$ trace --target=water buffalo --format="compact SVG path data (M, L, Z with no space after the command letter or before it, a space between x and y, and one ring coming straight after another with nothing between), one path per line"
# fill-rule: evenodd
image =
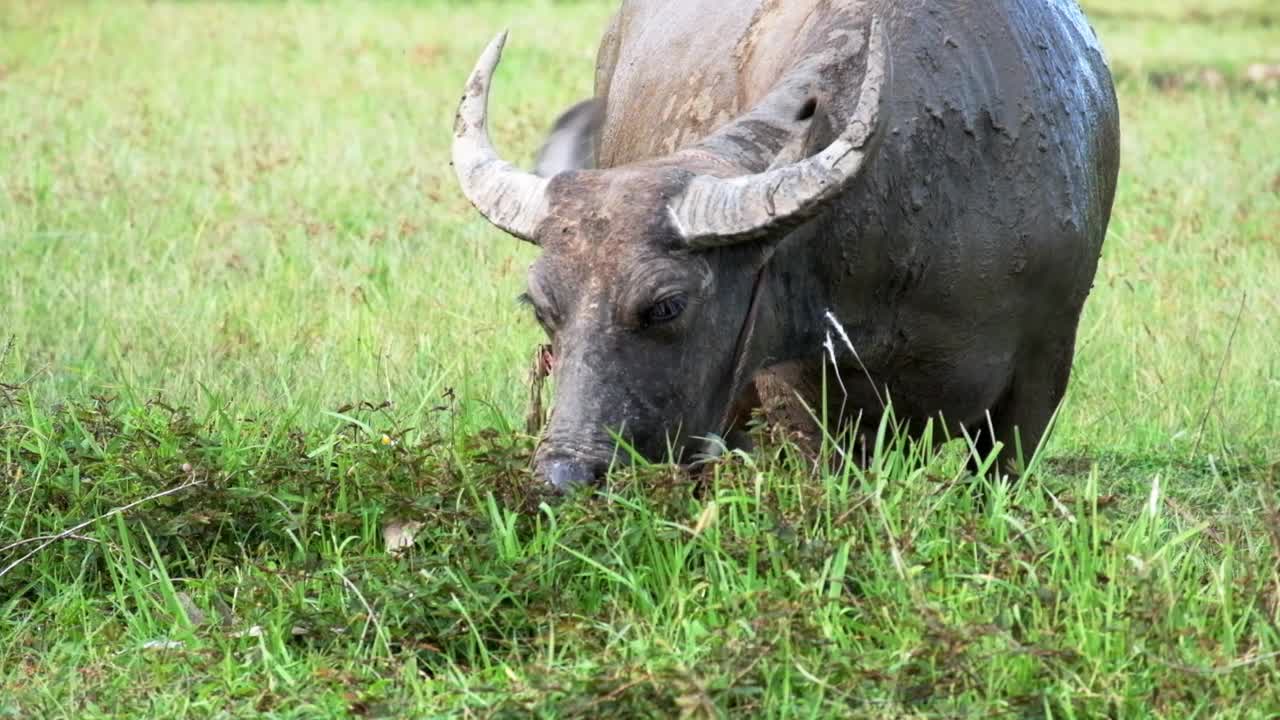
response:
M839 427L875 428L890 397L896 417L917 428L941 417L951 433L976 435L979 450L1036 447L1068 384L1079 317L1093 281L1109 219L1118 171L1118 112L1110 73L1095 35L1074 0L625 0L608 29L598 55L594 98L564 115L540 154L540 173L524 172L499 159L486 130L487 99L506 34L485 49L469 80L456 120L452 162L466 197L495 226L543 249L528 273L527 299L553 343L557 397L535 459L537 476L561 489L599 478L615 456L615 433L645 456L661 460L711 434L725 436L765 394L789 396L831 410ZM839 377L833 379L824 345L828 311L842 322L856 351L838 354Z

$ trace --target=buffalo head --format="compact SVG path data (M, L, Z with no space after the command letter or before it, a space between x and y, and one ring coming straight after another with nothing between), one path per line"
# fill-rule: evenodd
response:
M767 357L753 341L758 312L757 284L777 242L818 214L857 177L880 132L878 121L888 65L880 28L872 25L861 96L843 131L823 147L809 148L819 70L830 57L800 64L755 108L722 132L664 158L605 170L569 170L547 178L520 170L499 158L487 133L488 92L505 40L505 32L487 46L468 82L455 124L453 165L466 196L492 224L544 250L529 272L526 299L553 344L556 399L535 460L538 477L560 489L598 479L616 457L616 436L650 459L677 457L697 438L726 433L731 408Z

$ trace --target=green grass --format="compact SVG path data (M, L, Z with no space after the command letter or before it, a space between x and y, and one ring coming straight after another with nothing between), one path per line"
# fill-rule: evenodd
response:
M514 300L533 251L485 226L461 198L446 164L451 120L464 76L486 40L502 26L514 30L492 108L499 146L527 163L555 112L589 92L594 48L610 3L69 3L23 0L0 7L0 572L0 643L0 717L488 716L605 717L1273 717L1280 713L1280 488L1280 91L1245 81L1249 64L1280 63L1280 12L1265 2L1088 2L1120 83L1124 158L1114 220L1083 325L1072 388L1037 470L1012 490L970 480L962 446L925 458L886 434L868 470L815 473L771 442L691 478L664 466L621 473L597 495L549 506L529 488L523 420L526 366L540 333ZM398 519L423 523L411 548L389 555L382 530ZM43 538L106 515L23 560ZM1197 82L1204 70L1222 72L1225 83ZM113 509L182 487L117 515Z

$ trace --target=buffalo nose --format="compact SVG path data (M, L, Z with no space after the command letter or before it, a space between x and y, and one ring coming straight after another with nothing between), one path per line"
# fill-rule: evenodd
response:
M592 483L604 475L607 468L601 465L597 465L575 460L549 460L543 467L540 473L547 484L557 491L562 493L569 492L578 487Z

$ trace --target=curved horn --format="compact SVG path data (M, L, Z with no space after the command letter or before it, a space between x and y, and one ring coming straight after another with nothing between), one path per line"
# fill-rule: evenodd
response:
M521 170L502 160L495 150L487 130L488 97L493 74L500 59L508 35L505 30L492 40L478 61L469 79L455 119L452 155L454 170L466 197L493 225L519 238L535 243L534 232L548 212L547 189L548 181Z
M730 245L793 228L812 218L857 177L882 132L880 126L885 87L891 83L891 64L880 22L874 19L870 28L866 65L858 103L844 132L823 151L805 160L757 174L731 178L700 175L692 179L683 194L668 207L673 225L690 247L701 249Z

